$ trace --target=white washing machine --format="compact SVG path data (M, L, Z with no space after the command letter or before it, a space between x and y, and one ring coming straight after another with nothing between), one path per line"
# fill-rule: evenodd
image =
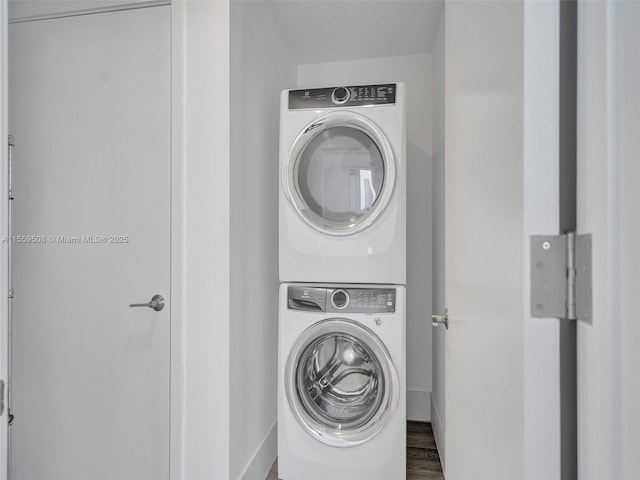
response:
M317 282L406 284L406 173L405 150L405 92L403 83L378 85L353 86L283 91L281 96L279 233L281 282Z
M406 471L405 318L405 288L401 286L282 284L280 291L278 394L278 477L282 480L325 480L331 478L347 478L351 480L404 480Z

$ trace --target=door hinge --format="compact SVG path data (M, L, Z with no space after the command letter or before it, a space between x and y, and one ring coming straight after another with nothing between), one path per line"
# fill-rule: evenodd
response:
M531 237L531 316L536 317L557 318L574 320L579 319L590 319L592 314L592 297L591 234L578 235L574 233L570 233L563 235L537 235Z

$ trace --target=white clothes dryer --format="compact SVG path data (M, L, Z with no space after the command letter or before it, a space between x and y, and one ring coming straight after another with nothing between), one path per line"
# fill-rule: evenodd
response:
M281 96L279 233L280 257L279 266L281 282L322 282L384 284L406 284L406 173L405 150L405 92L403 83L353 86L283 91Z
M404 479L406 471L406 417L405 288L401 286L282 284L280 288L278 396L278 477L282 480L325 480L329 478L347 478L351 480L377 480Z

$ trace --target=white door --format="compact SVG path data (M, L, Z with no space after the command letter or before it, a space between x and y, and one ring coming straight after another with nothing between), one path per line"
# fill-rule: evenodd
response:
M10 430L10 477L21 480L55 479L66 480L107 479L156 480L169 478L170 210L170 7L166 6L11 24L9 33L10 129L16 140L14 178L14 280L12 384L12 414L16 417ZM160 312L148 307L132 308L130 304L148 302L154 294L163 295L168 305Z
M446 479L451 480L514 480L523 478L523 315L525 311L523 292L524 268L523 201L523 31L522 4L518 2L447 2L445 16L445 242L446 305L449 311L449 327L446 333L445 361L446 365Z

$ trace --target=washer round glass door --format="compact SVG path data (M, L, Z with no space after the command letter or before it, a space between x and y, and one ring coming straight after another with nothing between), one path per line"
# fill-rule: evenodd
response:
M293 206L304 221L317 230L330 235L350 235L363 230L380 218L392 196L395 180L395 162L391 146L380 128L365 116L349 111L332 112L311 122L296 138L283 169L283 183L285 191Z
M316 323L303 332L290 352L285 373L285 387L290 407L298 422L305 431L326 445L345 447L359 445L369 440L381 430L389 416L397 407L400 387L397 373L387 349L378 337L367 327L348 319L334 318Z

